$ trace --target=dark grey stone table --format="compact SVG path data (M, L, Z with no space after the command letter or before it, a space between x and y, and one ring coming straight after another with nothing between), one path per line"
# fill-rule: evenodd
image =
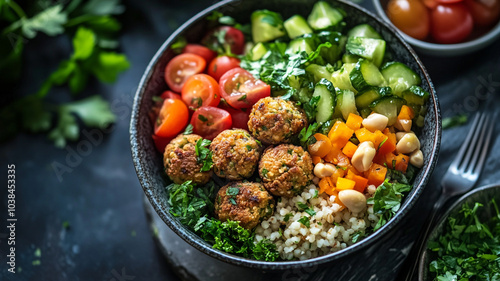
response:
M162 229L151 229L143 203L143 193L135 174L130 155L128 129L132 100L141 75L150 59L161 44L177 26L214 1L124 1L129 11L121 17L125 24L122 42L123 50L132 62L132 68L121 76L115 85L99 85L91 83L88 93L99 93L112 103L118 119L114 126L86 150L81 142L72 143L64 149L57 149L42 135L20 135L0 147L1 174L4 181L0 194L0 280L179 280L176 274L179 268L172 269L169 262L184 257L179 251L166 249L171 258L165 258L163 249L155 244L155 234L160 234ZM500 40L487 48L472 55L453 58L421 57L430 73L440 99L443 116L447 117L460 113L473 114L479 110L496 110L500 105ZM384 240L372 255L372 260L359 262L355 273L349 279L346 274L340 280L400 280L398 273L405 270L404 261L439 191L439 182L469 129L466 125L444 131L439 162L425 193L400 230L391 237ZM67 42L42 38L29 43L24 64L31 66L23 74L23 80L14 95L23 95L34 92L47 75L47 70L56 68L56 64L48 64L55 57L65 58L71 52ZM8 164L15 164L16 176L16 274L7 273L6 261L9 247L7 243L7 197L6 188ZM495 137L493 147L480 180L481 185L500 181L498 141ZM207 273L211 280L217 280L218 264L204 258L206 262L191 265ZM178 243L178 247L193 257L203 255ZM70 169L58 176L53 167L60 164ZM373 11L371 1L365 0L360 4ZM189 272L182 272L181 276L191 279ZM500 132L499 124L495 132Z

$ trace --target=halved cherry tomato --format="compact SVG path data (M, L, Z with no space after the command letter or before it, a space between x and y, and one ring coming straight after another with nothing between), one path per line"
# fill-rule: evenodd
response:
M231 115L232 119L232 128L237 128L244 129L248 131L248 127L249 115L251 111L252 110L248 108L238 109L233 108L225 103L227 102L222 103L222 99L219 107L225 110Z
M198 44L188 44L183 48L182 53L189 53L198 55L204 58L207 63L209 62L217 56L216 52L202 45Z
M203 138L212 140L214 138L221 132L232 127L232 118L230 114L225 110L216 107L208 106L204 106L197 109L192 116L190 124L193 126L193 133L197 134L203 137Z
M464 0L423 0L424 5L431 9L434 9L439 3L444 4L455 3L463 1Z
M160 97L163 99L168 99L166 98L175 99L181 99L181 95L173 92L174 91L166 90L168 91L164 91Z
M166 67L165 72L165 80L168 85L172 91L177 92L181 92L182 87L187 79L193 75L199 73L203 72L206 66L206 62L201 56L193 54L186 53L184 54L179 54L169 61Z
M435 9L431 11L431 15L432 27L431 32L432 36L438 43L447 44L459 43L468 37L472 31L473 27L473 20L471 15L464 3L455 3L453 4L439 4Z
M212 60L209 65L206 73L213 77L216 81L219 81L221 76L226 72L232 69L240 66L240 60L236 58L228 56L219 56Z
M204 74L196 74L187 79L183 88L182 89L182 100L188 105L190 109L194 110L202 106L217 106L219 103L221 98L219 86L215 79L208 75Z
M418 0L390 0L387 7L387 14L392 23L399 29L406 34L414 38L421 40L425 39L428 36L430 27L429 13L426 7Z
M225 54L229 51L233 54L243 54L245 42L244 35L240 30L230 26L221 26L216 28L210 32L203 38L202 43L212 50L215 50L221 54Z
M155 123L155 135L165 138L174 137L184 129L188 122L189 116L189 112L187 107L182 100L174 99L165 99L162 106L157 119Z
M165 148L168 144L173 138L171 137L160 137L154 134L153 133L152 137L154 141L156 149L160 152L164 154Z
M500 15L500 0L464 0L465 3L471 14L473 18L474 24L481 27L487 27L499 21Z
M228 71L220 78L220 88L221 94L228 104L234 108L248 108L253 106L259 99L270 96L271 92L270 86L264 82L254 77L250 72L238 67Z

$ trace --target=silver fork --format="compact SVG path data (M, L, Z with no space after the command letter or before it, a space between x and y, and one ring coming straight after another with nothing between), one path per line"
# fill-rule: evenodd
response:
M412 280L416 268L424 247L426 239L433 225L439 211L446 202L452 197L463 194L471 189L476 184L486 159L494 124L494 118L485 113L481 114L477 113L471 126L471 128L464 142L460 148L457 155L444 176L441 182L442 190L438 200L434 205L429 218L425 229L414 244L412 253L414 254L409 256L410 267L405 279L407 281ZM421 272L424 269L420 268Z

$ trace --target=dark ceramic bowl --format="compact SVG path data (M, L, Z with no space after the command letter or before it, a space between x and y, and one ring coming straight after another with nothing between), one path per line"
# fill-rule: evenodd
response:
M133 160L139 180L147 197L158 214L171 229L189 244L206 254L217 259L236 265L240 265L267 271L309 267L333 261L346 260L350 257L354 257L369 246L396 229L421 194L428 180L437 160L441 134L441 120L437 97L430 79L424 67L413 50L407 45L399 34L392 28L367 11L349 2L337 1L329 1L334 6L343 9L347 14L348 28L361 23L370 23L387 41L387 45L394 59L406 64L416 71L422 78L422 87L431 94L424 127L418 134L421 141L421 149L425 156L425 164L416 177L413 188L402 205L400 211L384 226L371 235L350 247L331 254L303 261L265 262L247 259L216 250L183 225L169 213L169 209L165 187L164 173L161 154L157 152L151 136L153 132L153 126L148 117L148 113L152 105L152 97L158 95L167 88L163 76L166 64L174 56L174 52L170 49L170 45L180 36L184 36L189 42L198 42L207 31L206 17L214 11L219 11L234 18L239 22L248 22L251 12L258 9L267 9L281 13L285 19L295 14L307 16L316 0L276 0L264 1L242 0L227 0L219 2L199 13L176 30L164 43L150 62L141 81L135 97L130 129Z
M472 208L476 202L483 204L482 212L478 213L479 218L485 220L491 219L495 214L490 207L490 203L493 197L497 200L497 204L500 200L500 184L493 184L475 189L464 195L453 204L447 211L443 213L441 218L430 233L427 241L428 241L435 240L441 235L445 226L446 226L448 217L457 215L461 209L462 206L466 203ZM436 255L428 249L422 255L419 262L419 281L423 281L430 280L428 268L431 260ZM427 243L426 241L425 248L427 248Z

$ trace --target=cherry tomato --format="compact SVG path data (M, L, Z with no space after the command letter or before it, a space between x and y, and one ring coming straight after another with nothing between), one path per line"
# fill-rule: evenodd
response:
M212 60L209 65L206 73L213 77L216 81L219 81L221 76L226 72L232 69L240 66L240 60L236 58L228 56L219 56Z
M433 9L440 3L444 4L455 3L463 1L464 0L423 0L424 5L431 9Z
M468 37L472 31L473 27L473 20L471 15L464 3L455 3L453 4L439 4L431 13L432 28L431 31L432 36L438 43L447 44L459 43Z
M473 18L474 24L481 27L487 27L499 21L500 15L500 0L464 0L466 5Z
M220 108L225 110L231 115L232 119L232 128L237 128L244 129L248 131L248 127L249 115L252 109L248 108L238 109L233 108L227 104L224 99L222 99L220 104L219 105Z
M218 84L215 79L208 75L204 74L196 74L189 78L182 89L182 100L188 105L190 109L194 110L202 106L216 106L219 104L221 97L220 92L220 88Z
M203 38L202 43L212 50L216 50L220 53L228 53L229 50L233 54L242 54L244 50L245 41L244 34L240 30L230 26L221 26L216 28L210 32Z
M187 107L182 100L174 99L165 99L158 115L157 121L155 123L155 135L163 138L174 137L184 129L188 122L189 116L189 112Z
M173 138L171 137L160 137L154 134L153 133L152 137L154 141L156 149L160 152L164 154L165 148L168 144Z
M177 92L181 92L182 87L187 79L193 75L199 73L203 72L206 66L206 61L200 56L193 54L186 53L184 54L179 54L169 61L166 67L165 72L165 80L168 85L172 91Z
M182 52L185 53L189 53L198 55L204 58L206 62L209 62L217 56L216 52L202 45L196 44L188 44L183 48Z
M168 99L166 98L175 99L181 99L181 98L180 94L174 93L173 91L167 90L168 91L164 91L160 97L163 99Z
M253 106L259 99L270 96L271 92L271 87L264 82L254 77L250 72L238 67L239 68L234 68L226 72L220 79L220 88L221 94L228 104L234 108L248 108Z
M421 40L425 39L428 36L430 27L429 13L426 7L418 0L390 0L387 7L387 14L392 23L399 29L406 34L414 38Z
M232 118L230 114L225 110L216 107L208 106L204 106L197 109L192 116L190 124L193 126L193 133L197 134L203 137L203 138L212 140L214 138L221 132L232 127Z

